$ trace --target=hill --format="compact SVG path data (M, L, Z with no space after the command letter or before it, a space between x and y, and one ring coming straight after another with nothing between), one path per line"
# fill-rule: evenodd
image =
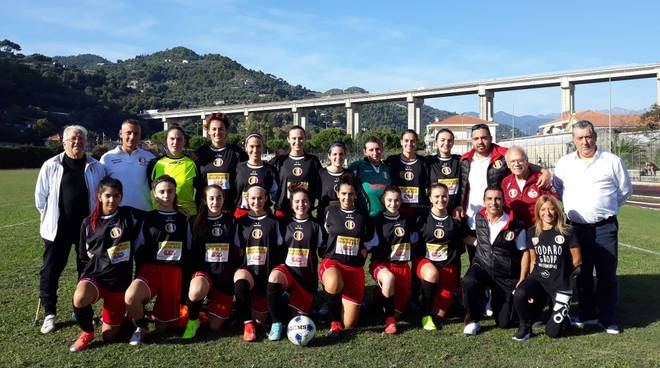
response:
M62 65L67 66L73 66L81 68L89 68L94 66L106 64L110 64L111 62L104 58L97 55L89 54L81 54L73 56L56 56L52 57L52 60Z

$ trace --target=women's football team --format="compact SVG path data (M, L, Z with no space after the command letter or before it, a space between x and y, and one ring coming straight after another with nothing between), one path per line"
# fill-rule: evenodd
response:
M245 144L248 160L238 163L231 173L233 184L208 181L199 198L200 205L193 218L177 204L177 180L166 174L155 178L150 185L156 209L146 213L121 205L123 183L107 176L98 184L96 209L83 223L79 245L80 255L85 266L73 295L73 310L82 333L69 350L83 351L95 337L92 305L102 298L102 339L108 342L116 337L127 318L136 327L129 341L131 345L141 345L149 331L147 322L154 319L157 333L180 326L181 310L187 308L187 320L182 338L194 338L202 322L207 322L210 330L219 330L232 315L244 325L244 341L256 341L256 325L271 321L268 340L281 340L285 324L293 314L309 314L320 280L330 321L329 337L335 338L357 324L365 291L365 265L367 257L371 253L369 273L380 288L373 298L384 310L386 335L397 333L397 320L413 295L420 297L421 326L425 330L437 330L448 313L459 284L459 257L471 239L464 224L450 217L450 198L455 191L440 180L421 190L428 195L420 202L429 206L409 208L410 188L391 185L369 185L367 196L360 173L345 169L346 146L338 141L328 148L329 167L321 168L317 158L303 151L305 131L296 125L289 133L290 154L278 158L274 166L260 160L265 143L259 134L248 135ZM538 320L544 306L552 299L554 313L567 313L571 271L580 264L579 248L565 219L560 202L550 196L540 196L535 209L536 223L529 231L534 239L563 236L569 239L562 254L568 267L561 280L547 281L533 265L544 258L530 241L531 274L516 290L514 303L522 326ZM371 218L369 199L374 197L375 187L383 210ZM546 330L549 336L559 336L560 327L550 315ZM418 141L414 131L405 131L401 142ZM145 304L155 299L150 319L145 314ZM439 155L424 162L428 174ZM208 129L219 121L229 126L222 117L206 123ZM376 137L367 142L377 144L382 153L382 143ZM417 279L418 291L413 293L413 279ZM374 171L383 167L374 165L369 158Z

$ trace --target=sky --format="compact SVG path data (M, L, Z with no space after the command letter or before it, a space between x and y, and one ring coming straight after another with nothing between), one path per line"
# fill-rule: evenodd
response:
M472 1L308 1L174 0L162 1L90 0L66 1L13 1L3 3L4 16L0 26L0 39L7 38L21 45L24 54L39 53L51 56L90 53L115 61L179 46L190 48L199 54L213 53L228 56L247 67L273 74L316 91L357 86L377 92L582 69L660 62L660 43L659 1ZM642 80L576 87L576 109L607 109L611 106L636 110L643 109L656 102L656 80ZM494 110L518 114L560 113L560 88L548 88L495 94ZM426 103L444 110L459 112L478 111L478 96L429 99Z

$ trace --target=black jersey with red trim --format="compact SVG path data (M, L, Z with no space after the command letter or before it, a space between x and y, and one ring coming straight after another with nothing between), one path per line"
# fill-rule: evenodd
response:
M412 260L411 256L413 247L413 243L417 240L416 230L414 227L414 221L410 221L402 215L390 216L382 212L374 218L375 230L378 235L379 242L377 246L371 249L371 261L407 262Z
M464 223L456 221L450 216L441 217L434 215L430 210L426 215L420 218L417 227L420 232L419 246L415 248L416 256L428 259L436 266L444 266L457 262L460 256L460 251L463 239L468 234L468 230Z
M169 212L164 212L157 210L152 210L146 214L142 228L141 241L136 244L135 254L136 270L139 270L142 264L146 263L155 264L163 264L184 266L190 251L192 242L190 225L186 216L177 211Z
M349 170L345 169L342 171L337 173L329 171L327 168L322 168L319 173L321 184L321 191L317 215L321 219L323 219L327 207L331 206L336 206L339 204L336 192L336 187L342 177L353 181L356 188L357 188L357 182L353 173Z
M361 250L366 249L365 242L371 240L375 237L374 228L369 217L362 214L354 210L344 210L337 206L329 206L326 212L324 223L324 247L322 254L323 258L328 258L349 266L358 267L364 266L366 258Z
M143 216L144 212L133 208L120 206L114 214L100 217L94 230L92 230L90 216L84 219L81 229L80 240L78 246L78 255L84 266L81 277L91 278L105 288L115 292L125 292L132 280L134 246L140 231L138 218Z
M232 216L228 214L223 214L216 217L207 217L204 221L203 226L194 229L192 247L190 259L190 269L191 273L201 271L209 275L214 287L230 295L233 293L233 277L234 273L241 262L240 253L240 249L234 245L234 239L235 223ZM205 229L201 234L196 232Z
M318 263L318 249L322 246L323 236L321 227L313 217L309 217L303 220L288 216L281 220L286 250L285 259L284 263L289 269L298 283L311 293L315 295L318 287L318 277L317 273Z
M239 162L246 161L248 157L244 150L235 145L228 144L224 147L219 149L213 147L209 143L202 146L195 151L197 158L196 162L200 170L201 176L204 186L212 184L216 184L222 188L225 194L225 200L223 204L223 210L232 211L236 202L237 190L236 192L235 181L236 169Z
M402 193L402 206L416 208L423 207L427 207L429 203L426 192L429 185L428 171L425 157L417 155L416 159L411 161L405 160L399 155L391 155L384 161L390 169L392 184L398 186Z
M247 197L247 190L254 185L258 185L268 190L270 198L269 199L273 201L277 199L279 195L279 187L277 170L271 165L264 162L260 165L252 165L247 162L242 162L237 165L236 172L236 184L237 194L235 207L248 210Z
M251 271L255 279L255 287L258 287L261 292L265 292L268 276L273 267L279 264L283 263L283 238L280 231L279 224L274 215L270 214L257 217L248 215L238 219L234 240L234 244L242 249L244 255L242 262L243 267Z
M446 158L442 158L438 155L427 158L430 183L442 183L448 186L449 201L446 209L450 211L459 206L461 201L460 192L460 155L453 154Z
M544 230L537 238L534 225L527 230L527 236L528 248L534 250L536 254L535 266L530 275L543 284L544 288L551 291L562 290L571 290L570 281L570 276L573 270L572 256L569 249L579 247L579 246L572 227L568 226L564 235L554 229Z
M280 192L277 200L275 204L276 209L286 213L291 213L290 202L290 193L289 188L298 184L310 192L310 201L313 207L316 206L316 201L320 196L320 181L319 172L322 167L319 160L316 156L306 153L302 156L295 156L287 155L277 157L274 165L278 172Z

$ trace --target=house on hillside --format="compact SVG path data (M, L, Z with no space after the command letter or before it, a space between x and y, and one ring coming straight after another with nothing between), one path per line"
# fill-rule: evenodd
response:
M445 128L450 129L454 134L455 139L453 153L462 154L466 152L471 148L470 143L471 127L478 124L487 124L495 143L497 123L480 119L476 117L467 115L455 115L441 121L437 119L433 122L427 124L424 140L429 154L433 154L437 153L437 148L435 138L439 130Z
M574 122L582 120L589 120L597 128L609 128L611 118L611 125L613 129L622 130L630 130L641 126L641 122L640 115L609 115L605 113L588 110L575 113L571 116L564 116L546 123L540 125L538 131L537 135L561 134L570 132L570 127Z

